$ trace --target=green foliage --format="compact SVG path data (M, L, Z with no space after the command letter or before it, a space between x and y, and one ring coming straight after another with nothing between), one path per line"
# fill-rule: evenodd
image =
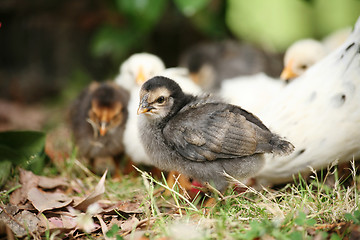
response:
M44 151L45 143L45 135L43 132L31 131L7 131L5 132L0 132L0 187L7 179L11 171L11 166L20 166L26 169L28 169L38 174L41 172L45 164L45 160L46 156Z
M350 213L346 213L345 215L345 219L349 221L352 221L354 224L359 225L360 225L360 212L359 210L355 210L353 214Z
M111 56L114 62L120 62L121 59L124 58L129 51L137 46L140 46L144 41L150 30L154 28L154 26L162 15L166 6L166 0L114 0L118 16L119 15L125 17L126 21L117 25L105 24L96 32L92 42L92 48L91 48L93 55L98 57L107 56Z
M198 12L203 9L209 4L210 0L196 0L198 1L190 0L174 0L175 3L178 8L185 16L190 17L194 15Z
M96 32L92 40L91 49L92 54L96 57L103 57L107 56L111 57L112 61L117 65L131 52L135 50L146 51L145 48L147 40L150 35L165 14L169 15L173 13L171 20L177 20L175 13L179 12L189 19L192 24L201 32L208 36L217 38L227 33L222 14L221 9L224 4L222 1L208 0L173 0L174 4L170 4L168 0L109 0L115 7L115 13L120 20L103 24ZM164 17L162 21L168 21ZM169 22L170 26L174 22Z
M123 13L128 18L130 27L134 28L138 31L145 32L152 28L159 19L164 11L166 0L116 0L116 4L118 8L119 12Z
M305 0L301 1L297 0L255 0L251 1L243 0L229 0L226 19L228 26L237 37L256 44L270 50L283 51L292 43L297 40L303 38L321 38L340 28L352 26L358 17L360 10L360 1L354 0Z
M316 219L308 218L304 212L299 212L297 217L289 221L285 220L281 222L274 220L264 219L260 221L251 221L249 225L250 225L250 229L240 236L243 239L253 239L268 236L274 237L276 239L293 240L300 240L304 239L305 234L303 231L295 230L293 229L299 229L299 227L307 228L315 225Z
M112 225L111 229L108 230L105 235L107 236L105 237L114 238L117 240L123 240L124 238L117 234L120 230L120 227L118 225L114 224L115 225Z
M299 226L314 226L316 224L316 220L311 218L309 219L307 219L307 217L305 213L301 212L300 211L298 215L295 219L294 222Z

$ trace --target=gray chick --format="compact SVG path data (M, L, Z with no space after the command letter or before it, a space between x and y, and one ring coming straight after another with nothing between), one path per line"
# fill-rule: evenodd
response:
M277 135L272 133L257 117L237 106L228 104L210 95L198 96L188 95L184 93L177 83L170 79L163 77L154 77L143 84L140 93L140 103L138 111L140 115L138 123L142 142L154 165L163 170L169 171L175 170L187 176L212 185L220 192L224 192L229 184L223 172L240 179L251 177L259 171L264 163L264 153L285 154L291 153L294 147L291 143L282 139Z
M80 155L88 159L92 162L97 158L113 158L116 165L120 155L124 153L124 146L122 140L126 121L128 116L127 107L129 96L128 92L114 83L110 82L101 83L94 82L90 86L83 90L71 106L69 115L70 119L70 124Z
M239 42L232 40L225 40L225 41L206 43L202 43L191 48L183 54L180 60L180 66L188 68L191 79L201 87L205 92L215 92L219 90L221 86L221 82L226 79L231 79L236 77L256 74L262 72L270 76L276 77L280 74L282 67L282 58L279 54L267 53L249 44Z

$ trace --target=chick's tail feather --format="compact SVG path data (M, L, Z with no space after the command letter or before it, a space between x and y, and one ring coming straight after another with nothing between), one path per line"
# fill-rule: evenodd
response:
M295 148L293 144L283 139L277 135L273 135L272 140L271 138L270 142L273 147L273 151L272 149L273 154L280 155L287 155L291 154L294 150Z

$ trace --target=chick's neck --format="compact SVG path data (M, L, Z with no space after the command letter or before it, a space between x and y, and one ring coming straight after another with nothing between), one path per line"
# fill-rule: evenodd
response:
M189 103L194 99L197 98L191 95L185 94L180 99L178 98L175 99L174 104L169 113L160 121L158 125L162 129L166 126L167 122L175 115L185 106Z

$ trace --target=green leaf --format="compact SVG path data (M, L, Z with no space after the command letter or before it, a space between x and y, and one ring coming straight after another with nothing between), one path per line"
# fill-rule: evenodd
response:
M165 8L166 0L116 0L116 4L119 10L123 13L128 17L130 21L130 25L133 25L134 28L133 31L148 31L158 20L161 16Z
M330 240L342 240L342 238L335 233L331 235Z
M5 161L1 160L0 161L0 187L6 182L11 172L12 163L10 161L6 160Z
M356 220L357 219L359 222L360 220L360 211L358 210L354 211L354 214L353 214Z
M32 131L9 131L5 132L0 132L0 160L4 161L8 161L16 165L19 165L26 169L30 170L37 174L41 172L45 164L45 158L46 156L44 151L45 143L45 139L46 135L42 132Z
M120 229L121 228L117 225L116 224L112 225L112 227L106 232L106 236L110 238L111 237L116 237L114 236L118 237L116 235Z
M299 212L297 217L296 217L294 221L297 225L301 226L305 225L306 221L306 214L302 212Z
M316 220L311 218L309 219L307 219L306 224L308 226L314 226L316 224Z
M346 220L351 221L355 220L354 219L353 215L350 213L345 213L345 215L344 215Z
M189 17L194 15L201 10L205 8L205 6L209 4L210 0L174 0L174 2L179 9L185 16Z
M92 45L91 50L93 55L97 57L112 56L117 62L126 55L131 47L136 43L135 39L139 36L137 34L128 30L124 29L120 29L109 25L105 25L96 32L91 45Z
M298 231L294 231L296 232L292 232L289 236L289 239L296 240L302 240L303 238L302 233Z

